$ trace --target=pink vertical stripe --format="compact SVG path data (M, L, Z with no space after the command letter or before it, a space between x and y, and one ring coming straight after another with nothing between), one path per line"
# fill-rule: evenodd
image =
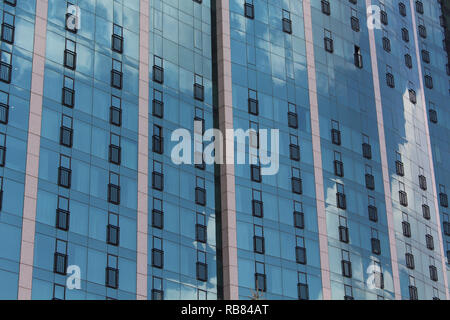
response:
M415 9L414 1L410 0L410 5L414 35L415 48L416 54L416 58L418 65L419 80L423 113L424 124L426 133L428 157L431 175L431 181L433 196L434 206L435 204L436 221L438 229L439 248L440 250L442 267L446 297L447 301L450 299L449 292L447 276L447 266L446 266L441 227L439 210L439 206L437 198L437 192L434 168L429 127L428 122L428 115L426 105L424 88L423 81L423 77L419 47L417 30L417 26L415 12L414 7Z
M316 73L313 38L312 28L311 7L310 0L303 0L304 25L305 29L307 63L308 81L310 104L313 155L314 161L314 168L317 214L318 220L319 242L323 300L331 300L331 288L329 262L327 227L324 195L323 174L319 119L319 115L317 95L316 78Z

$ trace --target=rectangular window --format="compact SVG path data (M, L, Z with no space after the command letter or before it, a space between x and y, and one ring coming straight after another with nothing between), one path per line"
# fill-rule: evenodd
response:
M429 250L434 250L434 240L432 235L431 234L431 228L427 226L427 234L425 235L426 245Z
M394 75L392 73L392 68L388 65L386 65L386 80L387 86L391 88L395 88L395 84Z
M114 255L108 254L107 258L106 277L105 285L109 288L117 289L119 285L119 278L118 261L118 257Z
M409 279L409 290L410 300L418 300L418 293L417 288L415 284L415 278L412 276L410 276Z
M255 225L254 226L254 238L253 236L254 251L255 253L264 254L265 252L265 246L264 231L263 226Z
M54 273L60 274L62 275L66 275L67 267L67 262L68 258L67 253L67 242L63 240L57 239L56 244L54 256Z
M419 167L419 174L418 179L419 177L419 187L423 190L427 190L427 184L426 177L424 175L424 169L421 167Z
M404 3L400 2L399 5L399 12L401 16L405 17L406 15L406 7Z
M299 161L300 159L300 148L298 144L298 136L290 134L290 144L289 148L290 152L290 159L295 161Z
M391 45L390 40L387 36L387 32L385 32L383 37L382 39L383 49L387 52L391 52Z
M109 212L108 215L107 236L107 243L114 246L118 246L119 244L120 234L119 219L119 215L115 213Z
M73 144L73 121L72 117L64 115L62 115L60 131L60 144L66 147L71 148Z
M445 190L445 186L443 185L439 185L439 201L441 206L447 208L448 206L448 197Z
M195 197L195 201L197 205L205 206L206 204L206 194L205 183L205 179L200 177L196 177L196 182Z
M74 81L71 77L64 76L64 82L63 91L62 104L70 108L73 108L74 106L75 93L74 88Z
M427 38L427 31L425 26L424 23L423 19L419 18L418 20L419 26L418 25L419 34L423 39Z
M347 220L345 217L339 216L339 239L340 241L345 243L349 243L349 231L347 225Z
M305 225L304 218L303 206L301 202L295 201L294 202L294 214L293 212L294 218L294 225L295 227L300 229L304 229Z
M8 122L9 116L9 94L7 93L8 92L0 91L0 123L5 124L9 123Z
M379 238L379 235L377 230L372 228L371 231L372 236L371 239L372 254L380 255L381 253L381 246Z
M159 191L163 191L164 185L163 165L162 163L157 161L153 161L152 183L152 188L157 190Z
M258 115L259 113L258 96L257 91L250 89L248 91L248 112L253 115Z
M257 293L261 292L265 292L267 288L266 287L266 280L265 267L264 263L259 262L255 262L255 289Z
M402 160L401 154L397 152L396 153L396 158L397 156L396 165L396 171L397 175L402 176L404 176L404 166Z
M351 12L351 27L353 31L358 32L360 31L360 25L359 20L357 16L356 9L355 11L352 7Z
M348 285L344 285L344 300L354 300L352 286Z
M199 75L195 74L194 81L194 97L195 99L200 101L204 101L204 92L203 77Z
M119 61L115 59L112 60L111 80L111 86L115 88L120 90L122 89L123 79L122 66L122 62Z
M410 238L411 236L411 228L410 226L408 214L407 214L403 212L402 215L403 219L402 223L402 227L403 235L406 237Z
M53 284L53 299L51 300L65 300L65 289L66 289L64 285Z
M207 241L207 233L206 216L205 214L197 212L196 217L196 241L200 242L201 243L206 243Z
M3 194L3 177L0 177L0 211L2 210Z
M388 18L386 10L384 4L380 3L380 7L381 9L380 13L380 17L382 24L387 25L388 25Z
M69 69L74 70L76 69L76 56L77 58L76 49L76 42L73 41L69 39L66 39L65 41L64 62L64 66Z
M407 193L406 193L405 189L405 185L401 182L399 182L399 201L402 206L407 207L408 205Z
M197 261L196 266L197 280L205 282L208 280L208 271L206 257L206 252L198 250L197 253Z
M112 172L109 173L108 195L108 202L113 203L111 204L119 205L120 203L120 179L119 175Z
M164 146L163 131L162 127L159 126L155 124L153 126L152 146L152 151L159 154L163 154L164 150Z
M404 28L401 29L402 35L402 40L405 42L409 42L410 38L409 37L409 33L408 29L404 27Z
M7 82L5 83L10 83L11 81L11 72L12 68L11 63L11 53L10 53L6 51L0 51L1 56L0 67L0 81Z
M123 52L123 40L124 42L123 35L123 29L121 26L114 24L113 26L112 45L112 50L116 52L121 53Z
M374 177L372 173L372 167L367 165L365 167L366 174L365 175L365 180L366 188L370 190L374 190L375 188L375 184Z
M429 70L425 68L425 74L424 78L425 80L425 84L426 88L431 89L433 89L434 85L433 83L433 79L431 75Z
M153 236L153 240L152 259L152 266L158 268L162 269L164 264L164 258L163 243L163 239Z
M251 170L251 180L255 182L261 182L261 169L259 165L255 165L253 164L250 166Z
M297 236L296 239L296 262L300 264L306 264L307 262L307 258L305 244L305 239L302 237Z
M4 167L5 163L6 151L6 135L2 133L0 133L0 167Z
M427 203L427 198L425 197L423 197L422 211L424 219L429 220L431 219L430 208Z
M244 9L245 13L245 17L249 18L250 19L254 19L254 7L253 0L246 0L245 3Z
M155 55L153 58L153 81L159 83L159 84L163 84L164 80L164 74L163 59L160 57Z
M335 175L339 177L343 177L344 175L344 169L342 159L342 155L340 152L334 151L334 171Z
M364 158L368 159L372 159L372 155L371 146L369 141L369 137L367 135L363 135L362 152Z
M122 120L121 98L113 95L111 97L110 116L110 123L116 126L121 126Z
M329 16L330 14L330 2L326 0L321 0L321 5L322 13L324 13L324 14Z
M152 279L152 300L163 300L164 296L163 285L163 279L155 276L153 276Z
M4 0L5 3L11 6L15 7L16 5L17 0Z
M302 189L302 184L301 173L300 169L296 168L292 168L292 178L291 182L292 186L292 191L293 193L301 195L303 190Z
M155 116L159 118L163 118L164 111L163 92L155 89L153 91L152 111L153 116Z
M405 62L406 68L407 66L410 70L412 67L412 58L410 54L408 53L404 55Z
M381 268L381 264L379 262L375 261L373 261L373 266L374 266L373 270L374 283L376 288L380 289L384 289L384 276Z
M346 197L344 187L344 185L338 183L336 184L337 188L336 198L337 200L337 207L344 210L346 209Z
M350 258L350 254L348 251L344 250L343 249L341 253L342 255L341 265L342 269L342 274L344 277L351 278L352 276L352 268Z
M69 199L65 197L61 196L58 196L58 200L56 212L56 228L64 231L68 231L69 229L70 216L69 203Z
M159 229L163 229L164 225L164 219L163 202L162 200L157 198L153 198L153 202L152 219L152 227Z
M261 191L256 190L252 190L252 212L253 216L261 218L263 217L263 208L262 195Z
M331 127L332 125L331 133L332 143L336 145L341 145L341 133L339 129L339 122L334 120L331 120Z
M71 172L72 174L71 165L71 158L63 155L60 155L60 165L58 171L58 185L65 188L71 188Z
M435 123L435 124L438 123L437 111L433 109L430 108L429 111L429 116L430 122Z
M332 53L333 53L334 49L333 41L332 36L332 34L330 30L324 29L324 47L327 52Z
M297 129L298 127L298 117L296 107L296 105L291 103L288 103L288 124L290 128Z
M14 43L15 27L15 16L5 11L3 13L3 18L1 34L2 41L7 43L12 44Z
M282 22L283 32L290 34L292 34L292 23L289 11L283 9L282 14Z
M428 50L423 49L421 52L422 60L424 62L428 64L430 63L430 54Z
M354 62L355 66L361 69L363 66L363 61L361 53L361 48L355 45L354 48Z
M298 299L301 300L309 300L309 290L307 282L307 277L306 273L300 272L298 274L298 283L297 287L298 291Z
M370 196L368 198L368 210L369 220L373 222L377 222L378 220L378 215L375 200L376 199Z

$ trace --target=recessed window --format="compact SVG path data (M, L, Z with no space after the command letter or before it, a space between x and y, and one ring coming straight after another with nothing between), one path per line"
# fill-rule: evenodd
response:
M249 113L254 115L258 115L259 113L258 99L257 92L254 90L249 89L248 92L248 111Z
M292 177L291 181L292 187L292 191L293 193L301 195L303 191L302 188L302 184L301 173L300 169L296 168L292 168Z
M407 52L404 56L405 64L406 67L410 69L412 68L412 58L410 54L408 53Z
M72 117L64 115L62 115L60 131L60 144L66 147L71 148L73 144L73 121Z
M72 174L71 165L71 158L67 156L63 155L60 155L60 165L58 171L58 185L61 187L67 188L71 189L71 172Z
M372 228L371 231L371 236L372 234L371 241L372 253L378 255L382 254L381 253L381 245L380 243L378 230Z
M153 276L152 279L152 295L151 299L154 300L163 300L164 296L163 285L163 279L155 276Z
M107 243L114 246L118 246L119 244L120 234L119 219L119 215L115 213L109 212L108 215L107 236Z
M439 202L441 206L447 208L448 206L448 197L445 190L445 186L443 185L439 185Z
M298 127L298 117L296 105L291 103L288 103L288 124L290 128L297 129Z
M349 243L349 232L347 224L347 218L340 216L339 219L339 239L340 241L345 243Z
M123 52L123 40L124 42L123 35L123 29L121 26L114 24L113 26L112 45L112 50L116 52L121 53Z
M330 7L330 2L326 0L322 0L321 3L322 14L323 12L324 14L329 16L331 12Z
M360 31L360 26L359 19L358 19L356 10L352 8L351 11L351 27L353 31L358 32Z
M372 160L372 154L370 142L369 138L367 135L363 135L362 151L363 157L370 160L371 158Z
M400 2L399 5L399 12L401 16L405 17L406 15L406 7L404 3L402 2Z
M118 174L112 172L111 171L109 175L108 194L108 202L113 203L111 204L119 205L120 203L120 178Z
M425 74L424 78L425 80L425 84L426 88L431 89L433 89L434 85L433 84L433 79L431 75L429 70L425 68Z
M72 108L74 107L75 92L74 89L74 80L68 76L64 76L64 82L63 91L62 104L65 106Z
M66 39L65 43L64 60L64 66L69 69L74 70L76 69L76 56L77 58L76 50L76 42L73 41L69 39Z
M0 91L0 123L5 124L9 123L8 122L9 116L9 94L7 93L8 92Z
M402 161L402 158L400 153L396 152L396 171L397 175L402 176L404 176L404 165Z
M425 235L426 245L429 250L434 250L434 240L432 235L431 234L431 228L427 226L427 234Z
M368 198L368 212L369 220L373 222L377 222L378 220L378 214L376 205L375 198L374 198L370 196Z
M116 126L121 126L122 120L121 98L113 95L111 97L110 116L110 123Z
M53 299L51 300L65 300L65 291L66 289L64 285L53 284Z
M294 219L294 226L299 229L304 229L305 225L305 221L304 217L303 206L301 202L295 201L294 202L294 213L293 211Z
M114 59L112 61L111 81L111 86L115 88L120 90L122 89L123 79L122 66L122 62Z
M197 276L197 280L205 282L208 280L208 271L206 257L206 252L198 250L197 253L197 261L196 266Z
M423 49L421 52L423 62L427 63L428 65L430 62L430 55L428 50Z
M344 277L351 278L352 276L352 267L350 259L350 254L348 251L344 250L341 251L342 258L341 262L342 274Z
M196 182L195 197L195 201L197 205L205 206L206 204L206 194L205 183L205 179L200 177L196 177Z
M283 9L282 14L282 24L283 30L285 33L292 34L292 23L289 11Z
M342 159L342 155L340 152L334 151L334 174L339 177L343 177L344 175L344 169Z
M423 4L422 1L415 1L416 10L419 14L423 14L424 12Z
M341 145L341 132L339 129L339 122L334 120L331 120L331 135L332 143L336 145Z
M162 84L164 81L164 76L163 59L160 57L155 55L153 61L154 59L153 70L153 81L158 82L156 83Z
M388 37L387 31L385 30L383 30L383 36L382 41L383 49L387 52L391 52L391 46L390 39Z
M419 167L419 177L418 175L419 181L419 187L423 190L427 190L427 183L424 171L425 170L421 167Z
M255 289L257 293L261 292L265 292L267 289L266 284L266 280L265 267L264 263L259 262L255 262Z
M162 269L164 265L164 258L163 243L163 239L153 236L153 240L152 259L152 266L158 268Z
M407 207L408 205L408 201L407 194L405 190L405 186L401 181L399 184L399 201L402 206Z
M159 154L163 154L163 149L164 151L163 144L164 141L163 136L163 128L155 124L153 126L152 146L152 151Z
M409 290L410 300L418 300L418 293L417 288L415 282L415 278L413 276L409 276Z
M348 285L344 285L344 300L354 300L352 286Z
M1 34L2 41L7 43L12 44L14 43L15 27L15 16L5 11L3 13L3 18Z
M58 200L56 214L56 228L64 231L68 231L69 229L70 214L69 203L69 199L65 197L61 196L58 196Z
M368 165L366 165L365 168L365 180L366 188L370 190L374 190L375 188L375 184L374 177L372 173L372 167Z
M105 271L106 273L106 284L105 282L106 287L110 288L117 289L119 285L119 278L118 261L118 257L114 255L108 254L107 257L107 266Z
M419 27L418 25L419 35L420 36L425 39L426 37L427 39L427 31L422 18L419 18L418 21Z
M300 159L300 148L298 144L298 136L290 134L290 143L289 147L290 153L290 159L295 161L299 161Z
M54 273L60 274L62 275L66 275L67 269L67 264L68 259L67 252L67 242L63 240L57 239L56 242L55 246L54 261Z
M361 51L360 47L359 47L355 45L354 48L354 63L356 67L361 69L363 66L363 62L362 58Z
M387 86L391 88L395 88L395 83L394 76L392 72L392 68L388 65L386 65L386 80Z
M245 2L244 9L245 17L246 17L250 19L254 19L254 7L253 0L246 0Z
M380 2L380 9L381 7L380 14L380 19L382 24L387 25L388 25L388 17L384 4L381 4Z
M251 180L255 182L261 182L261 167L258 165L252 165L250 166L251 170Z
M412 237L411 236L411 227L409 222L409 218L407 214L404 211L402 214L403 221L402 222L402 231L404 236L408 238Z
M416 92L414 89L411 88L408 90L409 94L409 99L411 103L415 104L417 103Z
M337 203L337 207L344 210L347 208L346 203L346 197L345 193L344 186L343 184L337 183L336 185L337 189L336 198Z
M415 264L414 257L412 253L412 248L410 244L406 244L405 261L407 268L412 270L415 269Z
M429 220L431 219L430 208L427 202L427 198L424 196L422 196L422 214L424 219Z
M6 51L0 51L1 58L0 61L0 81L7 82L5 83L10 83L11 81L11 72L12 68L11 63L11 53L10 53Z
M431 109L430 107L429 112L429 116L430 122L435 123L435 124L438 123L437 111L435 109Z
M153 198L153 202L152 219L152 227L159 229L163 229L164 225L164 219L163 202L162 200L157 198Z
M407 28L403 28L401 29L402 33L402 37L403 41L408 42L409 42L409 32Z
M264 254L265 252L265 246L264 231L263 226L255 225L254 226L254 235L253 240L254 248L254 252L260 254Z
M333 42L332 35L331 31L324 29L324 46L326 51L333 54L334 48Z
M296 239L296 262L300 264L306 264L307 262L307 257L306 253L305 240L303 237L297 236Z
M256 190L252 190L252 212L253 216L261 218L263 217L263 207L262 196L261 191Z
M153 116L155 116L159 118L163 118L164 112L163 92L155 89L153 91L152 111Z
M0 167L4 167L5 163L6 151L6 135L2 133L0 133Z
M301 300L309 300L309 288L307 282L307 277L306 273L300 272L298 274L298 283L297 287L298 291L298 299Z
M159 191L163 191L164 185L163 165L162 163L157 161L153 161L152 183L152 185L153 189L155 189Z
M203 77L199 75L196 74L194 78L194 97L195 99L200 101L204 101L204 92Z
M205 214L197 212L196 217L196 241L203 243L206 243L207 241L207 233L206 216Z

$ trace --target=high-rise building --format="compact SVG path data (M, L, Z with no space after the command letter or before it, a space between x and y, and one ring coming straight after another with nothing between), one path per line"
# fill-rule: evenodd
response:
M391 0L0 0L1 17L0 66L0 299L418 299L449 299L450 225L448 203L450 184L450 79L444 29L445 1Z

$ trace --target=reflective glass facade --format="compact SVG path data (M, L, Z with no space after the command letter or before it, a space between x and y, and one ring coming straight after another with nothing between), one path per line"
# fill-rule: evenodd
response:
M437 1L389 0L216 0L5 0L0 3L2 21L0 77L0 299L150 299L371 299L449 299L450 223L448 205L450 175L447 160L450 156L448 96L450 92L448 56L445 50L445 11ZM199 141L193 134L214 129L249 130L245 158L251 158L251 147L259 152L267 151L280 160L275 174L263 174L266 163L236 163L239 144L227 138L215 153L235 161L224 164L193 163L197 148L207 151L212 139ZM174 162L174 154L182 138L188 141L188 164ZM279 141L269 142L274 129L279 130ZM269 139L267 149L260 139Z

